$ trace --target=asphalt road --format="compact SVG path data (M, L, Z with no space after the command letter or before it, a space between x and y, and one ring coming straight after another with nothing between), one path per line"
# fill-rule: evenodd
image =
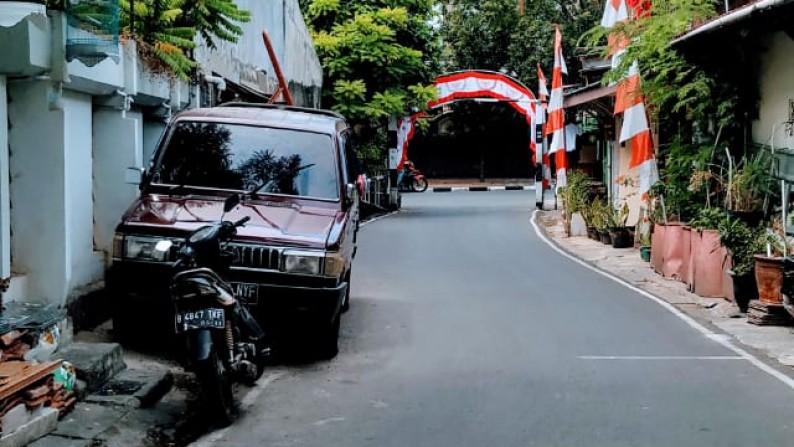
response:
M530 222L533 191L412 194L404 198L404 212L364 226L359 236L360 248L354 271L351 311L343 316L341 354L331 362L278 367L268 372L264 383L244 397L244 414L233 427L210 434L195 445L223 446L394 447L497 446L501 447L738 446L794 446L794 390L697 330L653 301L558 254L536 235Z

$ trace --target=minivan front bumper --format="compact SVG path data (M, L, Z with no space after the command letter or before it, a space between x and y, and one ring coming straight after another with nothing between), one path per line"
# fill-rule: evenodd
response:
M266 331L283 332L292 329L302 330L313 327L318 328L331 323L338 316L348 288L348 283L331 278L311 277L241 269L233 269L224 277L231 281L258 285L258 300L248 307ZM169 264L128 261L116 261L106 273L106 281L115 314L144 314L137 318L170 328L173 326L173 309L169 295L169 282L172 270Z

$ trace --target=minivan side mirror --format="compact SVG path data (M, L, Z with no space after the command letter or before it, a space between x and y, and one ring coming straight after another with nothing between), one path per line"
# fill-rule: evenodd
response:
M345 202L348 206L353 204L356 198L356 185L353 183L348 183L347 185L346 183L345 194Z
M226 198L224 204L224 214L231 211L240 204L241 198L239 194L232 194Z
M140 185L143 180L145 169L141 167L128 167L125 173L125 183L129 184Z

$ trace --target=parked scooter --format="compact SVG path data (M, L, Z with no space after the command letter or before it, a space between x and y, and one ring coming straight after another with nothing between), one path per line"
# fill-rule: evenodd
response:
M170 290L175 313L175 331L185 339L190 356L189 360L208 404L208 408L219 425L226 426L233 422L234 402L231 385L236 381L252 383L262 375L265 362L270 353L270 348L264 345L265 333L248 310L247 305L240 297L235 297L233 289L221 276L227 272L235 255L226 249L226 245L236 234L237 228L243 226L250 218L246 217L236 222L225 221L222 216L220 222L197 229L187 239L178 252L170 285ZM240 195L229 196L224 205L224 215L240 203ZM161 241L154 249L167 253L172 247L171 241Z

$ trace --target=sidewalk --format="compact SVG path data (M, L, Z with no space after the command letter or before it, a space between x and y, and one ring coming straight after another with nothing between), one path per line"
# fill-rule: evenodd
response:
M538 215L538 225L560 248L606 272L613 274L634 286L646 291L667 302L701 323L710 324L735 338L740 342L787 366L794 366L794 328L782 326L759 326L748 323L746 316L736 318L738 310L734 304L722 298L704 298L687 291L685 285L681 282L665 278L653 271L649 263L642 260L637 249L616 249L585 237L567 237L562 227L560 211L544 211Z

